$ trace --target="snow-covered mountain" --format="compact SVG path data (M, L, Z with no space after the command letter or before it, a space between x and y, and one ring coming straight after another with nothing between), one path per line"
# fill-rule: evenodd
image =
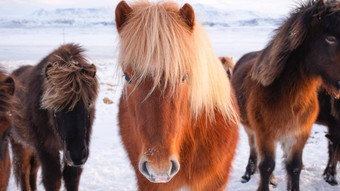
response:
M0 27L81 27L114 25L114 8L68 8L66 9L57 9L50 11L42 9L35 11L30 15L20 18L0 18ZM202 4L194 4L193 6L198 19L202 24L212 26L222 26L226 27L233 26L277 26L282 20L282 15L270 15L265 13L243 10L233 10L223 9Z

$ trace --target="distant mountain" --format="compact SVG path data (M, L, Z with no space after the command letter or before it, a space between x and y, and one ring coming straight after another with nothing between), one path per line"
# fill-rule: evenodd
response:
M4 18L0 18L0 27L80 27L103 26L114 26L114 10L110 8L90 8L86 9L82 8L69 8L67 9L56 9L52 11L49 11L42 9L35 11L30 15L24 18L16 19ZM282 16L278 15L273 16L258 12L243 10L225 10L214 7L201 4L195 4L194 7L197 18L203 25L228 27L233 26L277 26L282 20Z

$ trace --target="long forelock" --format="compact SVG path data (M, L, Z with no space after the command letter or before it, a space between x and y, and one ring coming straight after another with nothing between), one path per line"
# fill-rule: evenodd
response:
M97 79L82 72L83 68L80 64L74 61L70 61L69 63L61 65L56 64L47 71L48 76L44 84L44 90L41 102L42 108L51 110L58 111L65 109L72 110L80 100L85 105L89 105L91 101L95 101L97 94Z
M202 26L196 23L193 31L190 31L178 13L179 9L176 3L166 2L154 3L142 2L131 6L133 10L120 32L121 41L120 46L119 64L124 71L132 71L132 79L137 86L147 77L152 77L154 82L151 92L160 84L164 84L164 89L167 85L174 90L184 75L188 74L188 89L191 112L196 119L200 114L205 113L212 118L214 117L214 112L218 111L226 118L237 121L238 117L234 108L230 83L222 65L215 54L207 36Z

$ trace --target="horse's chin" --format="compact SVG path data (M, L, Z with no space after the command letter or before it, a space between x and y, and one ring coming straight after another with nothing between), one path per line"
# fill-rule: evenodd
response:
M172 179L168 176L154 176L147 179L149 180L149 181L153 183L167 183Z
M83 164L79 165L73 164L75 163L71 160L71 156L69 151L65 151L65 149L63 150L64 156L64 160L67 166L75 167L79 167L82 168L83 166Z

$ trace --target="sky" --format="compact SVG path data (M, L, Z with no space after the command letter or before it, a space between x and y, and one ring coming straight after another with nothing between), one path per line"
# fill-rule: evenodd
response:
M87 8L106 7L114 9L120 0L0 0L0 17L23 17L30 14L34 11L39 9L43 9L50 10L58 8ZM238 10L242 9L265 12L270 13L279 13L283 14L287 13L296 6L298 0L173 0L181 4L183 4L187 2L192 4L196 3L200 3L220 7L225 7L232 8ZM128 0L127 0L127 2L133 2Z

